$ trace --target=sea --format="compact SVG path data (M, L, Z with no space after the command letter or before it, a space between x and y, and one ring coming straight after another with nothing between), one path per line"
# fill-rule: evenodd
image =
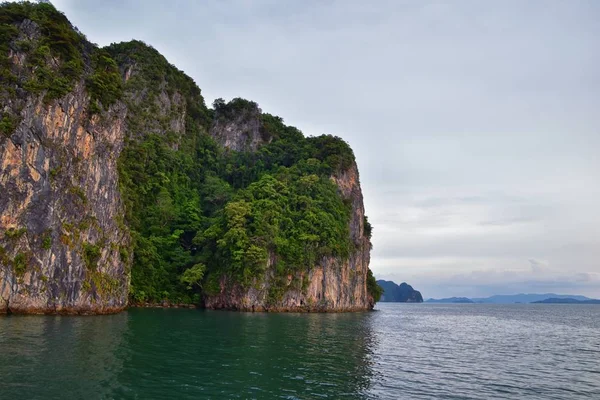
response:
M130 309L114 316L0 316L0 399L366 399L600 399L600 305L525 304L503 305L471 304L422 304L380 303L373 312L316 314L284 314L228 312L191 309Z

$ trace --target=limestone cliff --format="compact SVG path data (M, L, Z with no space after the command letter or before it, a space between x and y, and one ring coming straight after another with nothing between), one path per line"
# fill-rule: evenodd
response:
M332 312L369 310L374 307L375 301L367 289L367 280L369 268L371 244L370 239L364 235L364 208L357 167L353 165L349 170L331 178L339 186L341 195L352 203L352 215L349 223L351 235L355 247L347 259L324 257L312 268L294 275L290 274L284 284L284 294L274 302L269 299L269 291L273 281L273 270L274 258L270 258L266 276L258 287L243 288L239 285L228 281L226 277L221 278L219 294L205 297L205 307L213 309L227 309L249 311L334 311Z
M280 118L263 114L256 103L236 98L227 104L219 98L209 110L193 80L171 65L155 50L136 40L100 49L86 40L51 4L11 3L0 6L0 51L6 55L0 65L0 313L107 313L120 311L129 304L202 302L208 308L284 311L350 311L371 309L375 302L368 290L371 228L367 226L358 170L351 151L341 139L328 137L308 145L300 130L285 126ZM243 260L253 259L253 265L239 273L229 263L221 238L210 236L228 204L236 201L255 180L270 174L291 174L294 167L298 176L289 178L295 184L325 181L337 201L346 205L348 213L325 214L335 222L343 221L348 251L336 250L336 243L317 243L320 257L307 267L281 268L281 254L256 231L234 255L246 250ZM341 146L346 156L336 153Z
M122 104L116 104L104 112L92 115L89 108L91 98L84 83L91 70L77 78L64 96L48 101L46 90L32 91L27 84L37 78L31 59L34 55L31 49L43 46L40 25L27 18L13 24L19 32L9 44L8 55L10 62L11 81L2 81L2 113L6 119L15 118L14 129L0 137L0 312L37 313L106 313L121 310L127 305L129 278L129 261L120 250L129 246L130 237L122 222L123 211L118 188L117 159L123 146L125 109ZM54 64L49 67L57 71L63 61L49 56ZM90 49L81 49L81 56L88 59L91 55Z
M261 111L256 103L252 102L248 102L242 99L235 99L227 105L221 100L215 101L215 116L210 131L211 136L223 147L235 151L256 151L260 145L268 141L267 137L263 131L260 120Z
M302 272L288 275L284 283L284 293L275 301L269 298L269 291L274 280L274 264L277 256L273 254L269 257L267 272L259 284L246 289L222 276L220 283L220 290L218 294L205 296L205 307L215 309L228 309L252 311L355 311L372 309L376 301L367 290L371 245L370 239L365 233L365 213L357 163L353 162L350 166L331 176L330 179L337 185L339 195L351 205L349 228L353 249L347 259L332 257L323 257L314 267ZM238 115L216 122L209 132L225 147L231 150L248 150L248 143L252 143L251 149L255 150L272 138L262 133L259 114L245 111L240 119ZM223 124L228 127L225 134L222 129ZM255 104L250 104L250 109L254 110ZM248 126L254 127L251 131Z

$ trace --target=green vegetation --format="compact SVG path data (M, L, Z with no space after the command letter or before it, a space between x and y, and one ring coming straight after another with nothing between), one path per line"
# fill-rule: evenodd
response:
M28 256L24 253L18 253L15 257L13 261L13 266L15 274L19 277L23 276L26 270L28 261Z
M354 159L351 149L343 140L332 136L306 138L295 128L286 126L279 117L261 114L262 136L272 139L255 153L231 152L221 149L206 133L209 120L188 117L183 143L174 150L171 136L147 133L139 138L129 140L119 159L120 183L126 210L126 219L133 237L132 301L154 301L191 302L194 292L217 293L221 276L226 276L244 286L259 284L268 265L272 263L276 272L275 282L285 282L280 277L312 267L324 256L331 255L347 258L352 248L348 227L351 208L337 193L337 187L329 178L331 174L350 166ZM215 101L215 111L206 109L200 95L185 86L194 83L177 77L178 71L170 70L161 57L147 57L143 62L155 62L160 65L137 64L141 74L130 78L125 91L143 85L136 81L158 76L169 76L172 84L183 85L176 90L187 95L186 104L196 101L200 104L198 114L210 117L214 112L221 118L232 118L240 108L248 107L256 109L256 104L238 98L229 103ZM145 54L153 49L141 50L139 42L111 46L110 51L114 59L121 60L120 48ZM144 114L131 113L127 124L134 127L144 125ZM152 109L155 97L151 93L136 105L140 110ZM283 293L281 287L272 286L273 299Z
M112 296L118 295L120 286L119 280L112 277L108 274L97 271L88 271L89 276L97 295L103 298L109 298ZM92 287L89 284L85 286Z
M42 94L46 102L59 98L72 90L76 82L85 80L86 89L90 96L89 112L104 117L110 106L122 101L127 107L127 137L118 162L120 190L126 214L117 220L119 226L130 230L133 243L110 248L123 262L132 263L130 292L133 301L188 303L199 299L199 293L218 293L222 277L246 287L260 284L267 268L274 270L268 299L274 303L283 296L290 274L296 287L301 288L306 283L297 277L329 255L346 260L354 249L349 234L350 203L342 199L331 177L351 167L355 157L349 145L340 138L329 135L307 138L296 128L285 125L281 118L261 112L256 103L238 98L228 102L218 99L209 110L195 82L172 65L153 48L138 41L116 44L100 49L87 42L60 12L48 3L25 3L3 3L0 9L0 55L21 53L25 66L16 65L7 57L0 57L0 99L8 99L20 90ZM100 273L97 266L104 243L82 243L79 233L90 229L97 221L83 220L77 224L64 222L58 238L72 249L81 247L81 255L88 269L86 288L108 293L117 289L118 281ZM258 119L259 133L265 143L255 153L223 150L207 133L213 122L237 121L245 118ZM0 116L0 134L11 135L19 122L19 110L6 110ZM86 192L76 185L67 190L78 209L87 204ZM34 21L42 35L19 35L24 20ZM56 163L48 173L54 183L63 171ZM52 245L51 232L46 232L41 241L42 248L49 249ZM372 228L365 218L364 234L370 237ZM18 232L7 233L6 237L19 238Z
M364 218L363 227L364 225L363 232L364 236L365 236L370 239L371 239L372 235L372 226L368 220L368 218L365 214Z
M121 261L125 263L128 263L129 261L129 252L127 248L123 246L119 246L119 256Z
M214 114L217 119L221 121L226 121L246 116L254 111L258 112L258 104L252 101L240 98L235 98L228 102L221 98L217 98L213 103Z
M47 230L44 234L42 238L42 243L41 247L46 250L50 249L52 245L52 241L51 230Z
M0 53L6 55L11 48L26 53L26 63L31 74L26 77L17 77L11 67L11 61L3 55L0 67L0 82L3 87L14 89L15 84L22 87L30 92L37 93L45 92L45 100L48 101L62 97L72 89L73 85L81 76L84 64L82 55L85 39L70 23L65 16L48 3L40 3L21 2L17 3L3 3L0 7ZM38 41L21 41L14 44L19 32L17 26L27 19L37 24L42 35Z
M164 299L164 292L170 293L166 296L173 301L190 301L183 298L188 296L186 286L179 281L179 277L185 269L197 263L194 258L191 240L200 226L200 199L196 183L191 178L195 175L192 158L182 153L171 149L165 139L151 134L146 140L130 143L122 153L119 166L121 189L127 212L126 219L131 230L133 241L132 295L136 301L159 301ZM122 258L127 257L130 252L124 247L120 252Z
M0 265L5 266L6 266L10 263L10 259L5 248L2 246L0 246Z
M86 265L89 270L94 271L96 270L98 261L101 255L101 247L97 245L93 245L89 243L83 243L83 258Z
M97 226L97 221L95 217L93 216L87 215L81 220L77 226L77 228L80 232L88 230L91 226Z
M21 227L23 228L11 228L5 231L5 237L14 240L16 240L20 238L27 232L27 228Z
M0 14L0 54L4 55L0 59L0 81L4 84L8 84L13 83L16 79L10 68L11 62L7 55L8 55L10 42L16 38L18 34L18 28L12 24L12 20L8 18L4 13L6 9L10 7L10 4L2 3Z
M19 118L14 116L7 115L3 115L0 119L0 134L5 136L9 136L13 133L16 128L18 124Z
M90 101L90 112L97 113L101 111L102 107L107 108L122 97L122 82L118 67L115 61L111 58L109 53L105 50L96 50L93 58L94 72L86 81L86 86L91 98Z
M84 205L87 204L87 198L84 191L81 187L77 186L71 186L69 189L69 193L73 195L77 198L80 203Z
M184 271L180 278L180 281L187 286L187 289L191 289L195 286L201 287L201 283L205 273L206 267L204 264L199 263L188 269Z
M239 191L233 200L229 202L216 220L204 231L199 232L192 242L203 249L211 249L210 257L203 260L221 273L232 275L243 285L250 285L254 278L263 276L270 254L276 255L276 271L284 275L313 267L323 256L332 255L347 259L351 248L348 227L350 209L336 193L337 188L327 177L309 173L311 168L319 169L318 162L312 162L310 167L301 164L290 168L280 167L272 174L264 174L258 181Z
M379 301L384 291L377 283L376 279L373 275L371 270L368 271L367 284L367 289L368 293L372 296L375 302Z
M57 167L53 168L49 170L50 181L53 182L59 174L63 168L60 166Z
M156 105L153 100L165 89L169 96L177 92L185 99L186 113L189 121L196 125L200 124L207 127L210 122L209 112L205 106L200 90L193 80L167 61L160 53L153 48L140 41L133 40L129 42L113 44L103 49L112 57L120 67L131 67L134 72L129 78L124 89L130 93L143 90L146 96L141 103L137 105L133 102L128 102L129 110L135 110L136 115L129 120L131 130L142 129L147 121L156 118ZM164 87L158 83L165 81Z

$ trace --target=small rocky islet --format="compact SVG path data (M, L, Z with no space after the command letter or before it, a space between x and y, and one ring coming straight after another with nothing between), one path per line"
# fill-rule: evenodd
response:
M405 282L403 282L399 285L392 281L381 280L377 280L377 284L382 288L383 292L380 299L381 302L395 302L418 303L423 303L423 298L420 292L416 290L410 285Z

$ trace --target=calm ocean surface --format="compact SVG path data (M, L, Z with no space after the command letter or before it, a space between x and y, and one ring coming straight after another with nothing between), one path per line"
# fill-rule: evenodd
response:
M0 399L152 399L244 398L323 399L600 399L600 305L445 305L381 303L377 312L345 314L258 314L174 309L133 309L118 315L91 317L31 316L0 317Z

